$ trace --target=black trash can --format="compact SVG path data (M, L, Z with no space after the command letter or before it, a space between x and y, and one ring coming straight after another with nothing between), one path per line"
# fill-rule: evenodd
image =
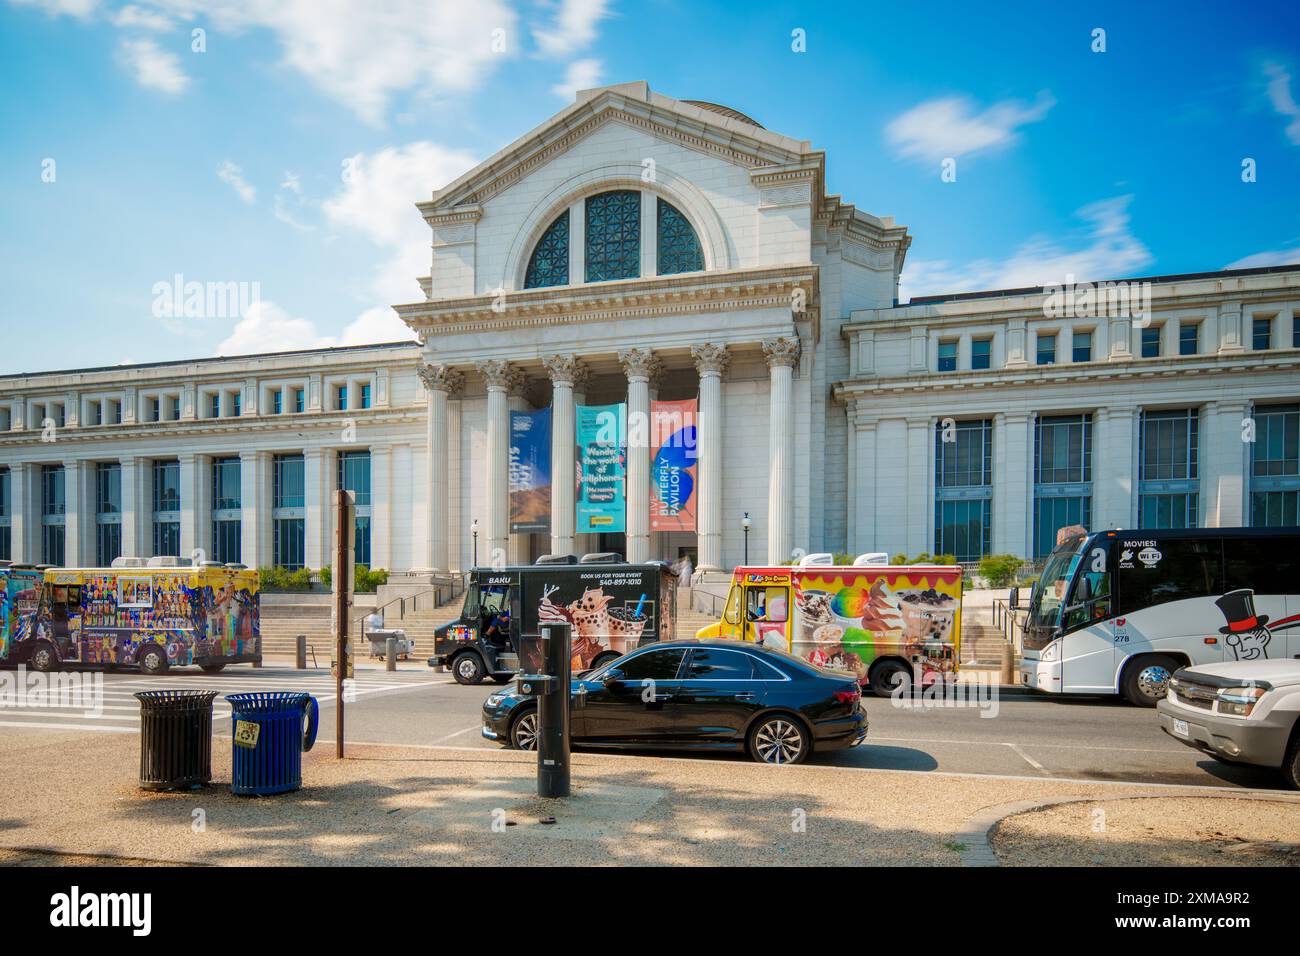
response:
M135 693L141 705L141 750L139 783L142 789L155 791L197 789L211 783L212 724L214 691L186 690L158 690Z

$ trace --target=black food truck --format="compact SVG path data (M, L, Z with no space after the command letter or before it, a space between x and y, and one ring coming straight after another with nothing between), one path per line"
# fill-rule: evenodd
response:
M478 568L470 572L461 617L435 630L435 655L428 660L430 666L447 664L459 684L477 684L486 677L503 684L521 669L520 650L526 638L536 638L543 623L569 623L572 627L573 641L571 663L573 674L601 665L647 643L673 639L675 633L677 576L664 561L629 565L618 554L589 554L580 559L573 556L542 557L534 565L492 569ZM522 667L537 669L541 662L522 661Z

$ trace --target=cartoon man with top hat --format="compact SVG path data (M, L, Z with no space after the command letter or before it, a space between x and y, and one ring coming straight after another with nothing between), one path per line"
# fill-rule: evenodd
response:
M1226 635L1226 642L1233 652L1236 659L1250 661L1268 658L1267 649L1271 636L1267 626L1269 615L1256 615L1253 602L1254 594L1253 589L1239 589L1224 594L1215 602L1225 616L1227 624L1220 628L1220 633Z

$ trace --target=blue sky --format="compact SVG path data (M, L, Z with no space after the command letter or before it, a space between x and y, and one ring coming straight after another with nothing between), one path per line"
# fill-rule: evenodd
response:
M427 273L428 233L412 204L571 102L572 89L642 79L666 95L723 102L827 153L828 190L874 214L892 216L914 234L903 295L950 291L1300 261L1300 10L1294 2L1093 4L968 4L712 4L683 0L458 0L317 3L306 0L0 0L0 275L4 332L0 373L405 338L388 305L419 298L415 277ZM252 316L172 317L155 315L157 284L185 281L257 283L260 302ZM1256 182L1242 182L1244 159L1255 160ZM940 178L947 157L956 161L956 181ZM1105 52L1092 52L1096 28L1105 30Z

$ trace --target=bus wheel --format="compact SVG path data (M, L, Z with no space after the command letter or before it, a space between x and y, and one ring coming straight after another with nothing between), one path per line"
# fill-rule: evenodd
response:
M57 663L57 657L53 646L45 641L40 641L33 649L28 660L34 671L45 673L51 671Z
M472 652L463 652L452 661L452 672L456 681L463 685L476 685L482 681L484 674L484 668L477 654Z
M222 662L217 664L213 664L201 665L201 670L207 673L219 673L223 671L226 665Z
M1136 706L1153 707L1165 696L1170 678L1178 666L1176 661L1164 655L1149 655L1137 658L1129 663L1124 672L1123 685L1123 693L1127 700Z
M907 696L910 690L912 676L909 668L900 661L883 661L875 666L872 670L869 677L872 692L878 697L889 698L895 693L896 689L901 686L903 695Z
M149 644L140 653L138 659L140 670L148 675L156 675L165 671L167 667L166 651L160 646L155 644Z

